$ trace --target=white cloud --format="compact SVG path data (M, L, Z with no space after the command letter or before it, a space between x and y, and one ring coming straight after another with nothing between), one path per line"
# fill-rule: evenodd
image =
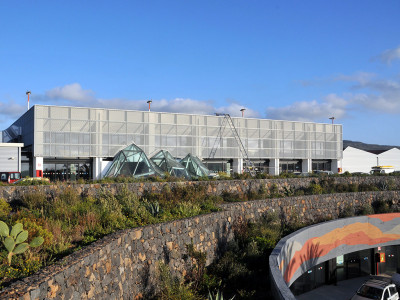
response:
M171 112L177 112L193 114L212 114L215 112L215 108L212 105L211 101L202 101L190 99L176 98L172 100L165 100L165 99L158 101L153 101L152 105L156 111Z
M368 110L390 114L400 114L400 95L394 95L387 94L383 95L365 94L357 94L352 97L351 102L360 106Z
M80 84L78 83L74 83L60 87L57 87L50 90L45 93L45 96L50 99L55 100L63 100L61 99L68 100L73 102L84 103L91 102L95 100L93 91L89 90L83 90Z
M372 79L376 77L376 74L367 72L358 72L352 75L339 75L333 78L333 81L340 81L357 82L360 84L364 84L371 81Z
M244 115L245 117L252 118L258 118L260 117L260 113L245 106L241 105L238 103L230 103L230 105L228 106L224 106L216 109L217 114L218 113L227 113L234 117L241 117L242 115L241 109L245 108Z
M346 109L348 102L344 99L334 94L330 94L320 103L315 100L311 101L307 101L295 102L288 106L276 108L272 107L267 108L267 118L284 120L305 121L322 121L326 122L327 119L331 117L340 118L344 118L346 115Z
M396 47L398 48L393 49L389 49L385 51L380 55L379 54L378 59L384 63L389 64L393 61L397 59L400 59L400 46Z
M27 112L27 106L15 103L15 101L11 100L11 101L4 103L6 102L0 102L0 116L2 116L0 119L0 123L3 123L4 120L9 118L16 119L22 115L26 110Z
M148 110L147 99L137 100L133 100L120 98L104 99L95 97L95 93L91 90L84 90L79 83L74 83L63 86L54 88L45 92L45 95L35 95L36 103L40 101L50 102L54 104L70 105L86 107L112 108L119 109L142 110ZM245 117L260 117L259 113L251 109L236 102L231 102L226 106L216 108L211 100L198 100L187 98L175 98L169 100L167 99L153 100L151 104L151 110L161 112L169 112L211 115L217 112L224 113L228 113L232 116L241 116L240 109L245 108Z
M364 109L380 112L394 114L400 113L400 78L390 79L379 79L375 74L369 73L357 73L357 74L348 76L342 75L337 77L336 80L354 82L354 85L350 88L354 91L363 91L361 92L348 95L348 101L352 104Z

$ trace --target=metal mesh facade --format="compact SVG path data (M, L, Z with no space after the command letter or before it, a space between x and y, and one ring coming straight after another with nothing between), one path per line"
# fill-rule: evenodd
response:
M167 150L175 157L181 158L190 153L203 159L208 157L220 130L223 117L215 116L103 109L36 105L9 128L16 132L33 131L33 154L37 157L79 157L83 158L96 157L113 157L120 150L133 142L144 150L147 155L151 156L161 149ZM232 118L234 123L251 159L342 159L342 126L338 125L245 118ZM215 158L240 158L239 150L233 134L229 127L224 129ZM32 118L31 110L34 110L34 118ZM27 145L27 141L22 141Z

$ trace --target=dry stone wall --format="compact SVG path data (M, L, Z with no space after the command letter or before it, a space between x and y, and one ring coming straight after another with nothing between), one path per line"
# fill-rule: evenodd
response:
M121 231L108 236L78 251L55 264L40 271L36 274L15 283L0 292L0 299L140 299L154 293L157 289L157 262L164 261L175 275L184 276L186 272L188 263L185 259L186 246L192 242L196 249L207 252L207 263L211 262L219 253L223 252L227 242L233 238L233 226L240 219L255 221L269 211L279 212L282 217L292 217L295 213L305 221L331 218L336 219L345 205L351 205L356 208L379 199L391 202L394 209L399 207L400 192L396 191L377 192L351 193L271 199L225 204L221 206L222 211L181 220Z
M283 191L285 187L294 189L305 188L309 186L312 182L318 183L325 178L321 177L312 177L308 178L267 179L239 180L198 181L172 182L142 182L125 184L128 189L140 196L147 192L158 193L162 192L166 184L171 188L178 186L203 186L208 194L216 195L220 195L224 192L235 193L244 193L253 192L257 193L262 188L270 189L275 186L279 190ZM82 195L90 195L94 196L103 189L115 193L122 184L121 183L107 184L86 184L60 183L55 185L45 186L16 186L10 185L4 186L0 186L0 198L4 198L6 201L19 200L26 194L34 192L45 192L50 198L61 193L66 189L72 186L74 190L78 191ZM400 189L400 176L367 176L363 177L333 177L329 178L338 184L373 184L390 186L393 189Z

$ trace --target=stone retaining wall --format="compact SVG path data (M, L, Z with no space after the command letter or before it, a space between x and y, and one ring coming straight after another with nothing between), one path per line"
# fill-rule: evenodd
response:
M267 179L237 180L199 181L171 182L142 182L125 184L129 190L135 192L138 196L142 196L146 192L161 193L165 185L169 185L171 189L176 186L204 186L208 194L220 195L224 192L235 193L240 193L257 192L262 188L270 189L275 186L282 191L285 187L295 189L304 188L309 186L311 182L320 182L325 177L312 177L308 178ZM115 193L122 184L121 183L107 184L87 184L62 183L48 186L16 186L10 185L4 186L0 186L0 198L4 198L7 201L17 200L22 198L24 194L40 191L52 196L62 193L67 188L71 187L83 195L96 195L102 188ZM338 184L381 184L400 190L400 176L367 176L363 177L328 177Z
M356 208L366 203L371 203L377 199L388 200L392 202L393 207L399 207L400 192L396 191L372 192L306 196L233 203L222 205L223 211L176 221L121 231L108 236L78 251L59 262L40 271L36 274L17 282L0 292L0 299L139 299L147 294L151 294L157 289L157 262L162 261L168 264L173 273L185 275L187 263L184 258L186 251L186 245L193 243L197 250L207 251L207 263L211 262L224 248L227 242L233 238L233 226L239 218L255 221L268 211L280 212L283 217L298 213L304 221L322 219L328 217L337 218L341 210L347 204L351 204Z

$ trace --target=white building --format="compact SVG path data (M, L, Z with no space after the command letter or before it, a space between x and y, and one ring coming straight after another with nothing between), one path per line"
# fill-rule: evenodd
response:
M309 172L313 170L330 170L337 172L342 156L342 125L246 118L231 118L238 135L228 126L222 126L226 121L224 116L217 116L107 109L35 105L3 132L3 142L22 142L26 145L23 150L22 164L28 167L30 175L39 175L41 170L48 177L62 179L74 179L81 176L87 178L98 178L106 165L118 151L133 143L142 148L149 157L161 149L167 150L176 158L182 158L190 153L199 157L213 170L229 170L240 173L245 163L236 138L238 136L247 152L249 159L256 165L257 169L275 175L285 171L296 171Z
M374 153L359 149L349 146L343 152L342 168L343 172L347 171L351 173L358 172L368 173L371 171L371 167L379 165L384 166L393 166L396 171L400 171L400 150L396 148L391 149L380 153Z

